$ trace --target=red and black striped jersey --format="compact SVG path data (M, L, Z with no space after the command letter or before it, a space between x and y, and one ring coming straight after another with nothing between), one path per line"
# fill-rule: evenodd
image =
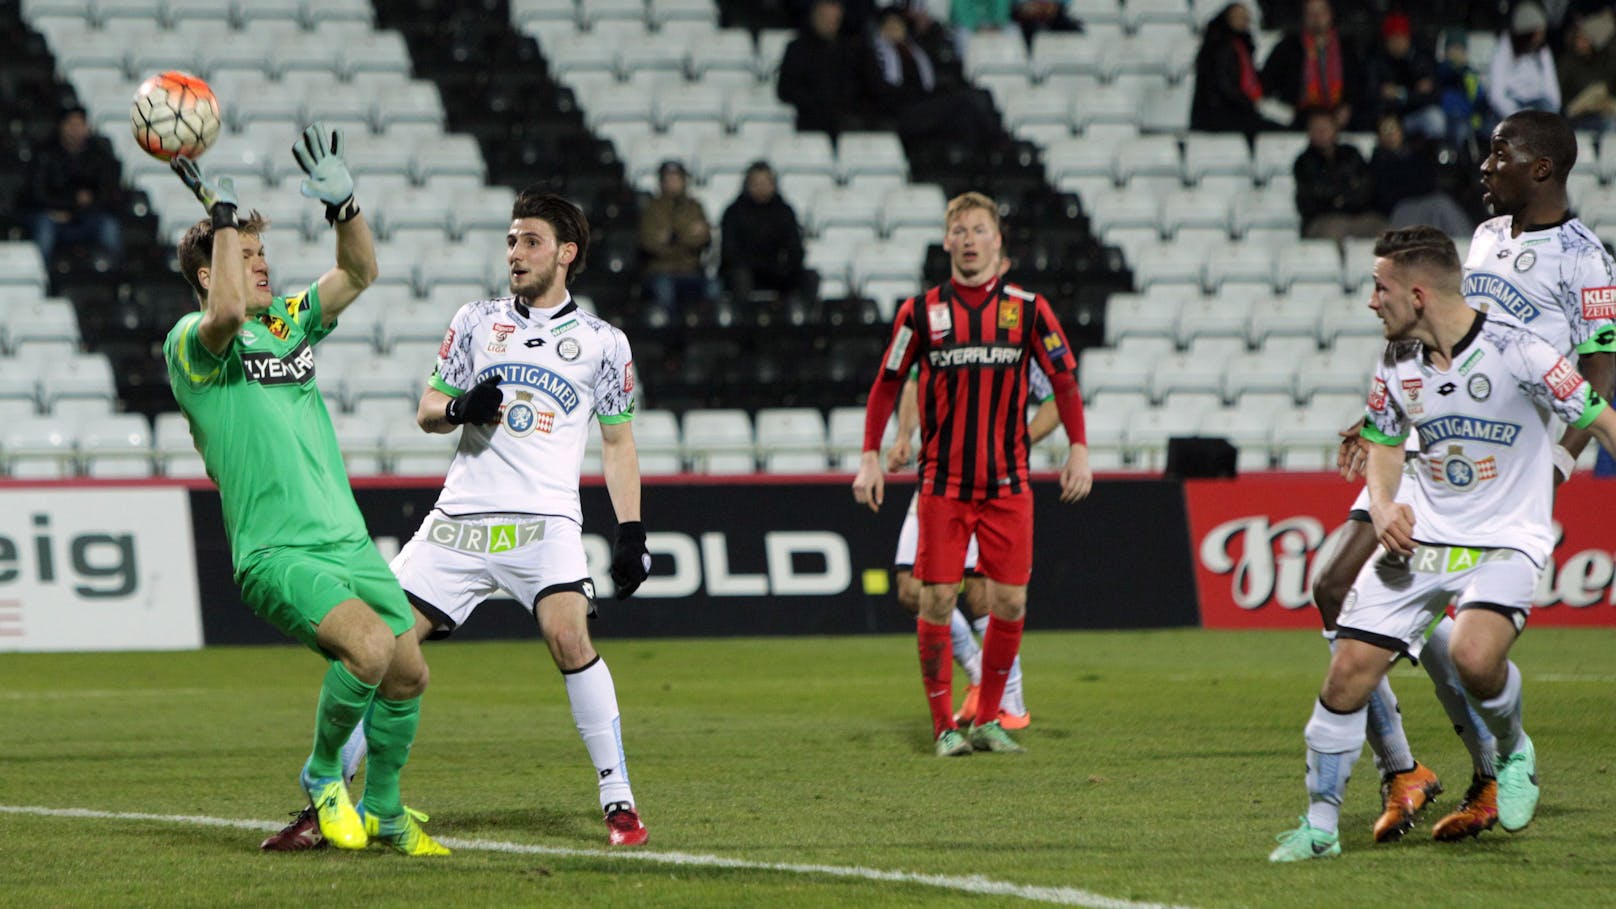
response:
M1012 284L992 283L979 289L948 282L904 302L898 309L878 380L902 379L912 364L917 365L921 440L920 459L920 493L967 500L988 499L1028 489L1028 448L1026 414L1028 399L1027 361L1031 357L1048 376L1075 372L1076 360L1066 336L1046 299Z

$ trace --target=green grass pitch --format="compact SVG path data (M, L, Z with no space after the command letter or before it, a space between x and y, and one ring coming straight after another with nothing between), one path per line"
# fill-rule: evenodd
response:
M433 815L428 831L464 844L448 859L408 859L377 847L363 853L260 854L261 830L203 825L195 821L32 815L3 810L20 806L231 819L276 827L300 801L294 777L307 750L320 663L298 647L222 648L175 654L4 655L0 669L0 906L298 906L1034 906L1036 897L1093 906L1286 907L1616 907L1615 631L1530 629L1515 652L1527 680L1527 727L1537 743L1544 796L1534 825L1517 835L1494 831L1460 845L1431 842L1428 824L1457 801L1468 780L1467 762L1419 671L1401 666L1393 675L1416 754L1439 772L1449 790L1404 843L1372 846L1368 830L1378 810L1378 784L1368 755L1359 761L1343 817L1342 859L1279 867L1265 861L1274 834L1293 826L1304 805L1302 731L1325 666L1326 648L1316 633L1029 633L1024 649L1034 726L1020 735L1028 755L934 759L911 637L599 641L617 680L632 782L652 835L648 851L696 856L688 865L606 853L593 778L556 673L538 642L428 644L433 679L404 789L407 802ZM936 884L765 867L777 863L940 876ZM996 895L968 891L972 875L1005 885ZM494 844L547 848L549 853L495 851Z

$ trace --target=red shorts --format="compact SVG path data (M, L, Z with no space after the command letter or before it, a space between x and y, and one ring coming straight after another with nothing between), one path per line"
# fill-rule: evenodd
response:
M919 538L913 568L913 576L926 583L957 583L962 579L967 548L972 535L976 537L979 553L977 568L979 573L998 583L1024 587L1031 577L1033 504L1030 490L1016 494L992 499L968 501L923 494L918 497Z

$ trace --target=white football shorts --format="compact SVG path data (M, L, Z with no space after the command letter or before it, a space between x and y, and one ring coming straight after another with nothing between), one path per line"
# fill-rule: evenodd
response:
M912 569L916 556L918 544L918 491L911 499L901 531L893 564L897 569ZM978 546L974 533L969 539L964 566L965 573L969 575L975 573L978 559Z
M389 565L415 606L436 623L432 637L444 637L466 621L478 605L504 591L531 613L540 599L553 593L571 590L584 594L594 612L594 591L582 545L580 526L569 518L523 514L485 515L456 519L434 510Z
M1531 559L1517 550L1417 544L1414 555L1406 559L1392 555L1383 548L1364 566L1343 605L1338 622L1338 637L1357 639L1402 652L1417 661L1429 625L1453 601L1461 611L1471 605L1502 608L1519 630L1524 628L1541 570Z

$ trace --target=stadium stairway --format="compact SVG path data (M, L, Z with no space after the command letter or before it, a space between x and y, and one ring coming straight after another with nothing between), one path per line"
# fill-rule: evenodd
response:
M160 350L168 326L192 305L189 292L175 269L173 250L158 239L157 226L143 195L135 190L117 201L125 249L124 260L115 269L95 260L88 248L63 243L47 267L50 294L72 301L87 350L104 354L110 360L123 410L150 415L172 407ZM45 39L25 23L17 0L8 0L0 5L0 110L4 111L0 145L0 198L8 203L0 210L0 238L17 241L30 239L16 202L25 183L33 149L53 136L61 110L80 101L62 78Z

